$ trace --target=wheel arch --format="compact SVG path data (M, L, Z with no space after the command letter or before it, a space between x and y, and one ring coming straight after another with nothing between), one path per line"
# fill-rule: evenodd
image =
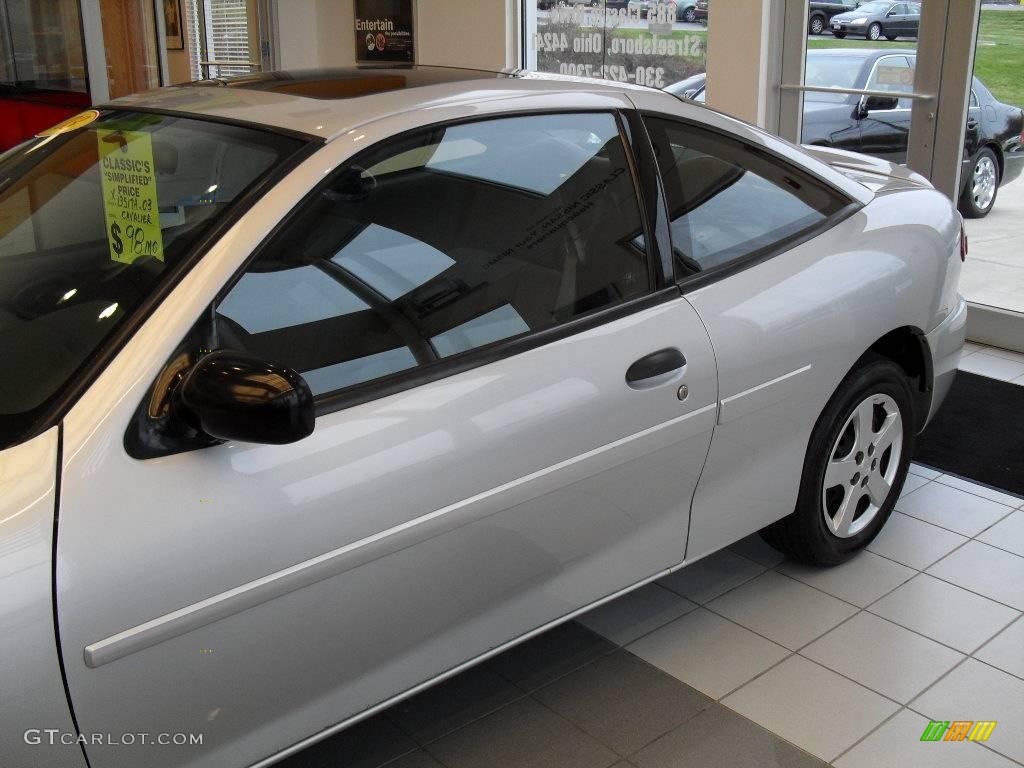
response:
M924 332L915 326L903 326L887 333L875 341L865 352L854 367L859 367L868 357L879 356L898 364L906 373L911 382L914 404L915 425L921 428L926 422L930 409L934 377L932 358Z

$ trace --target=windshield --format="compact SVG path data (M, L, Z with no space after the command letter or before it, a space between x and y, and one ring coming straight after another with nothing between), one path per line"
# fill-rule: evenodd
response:
M862 55L836 55L831 53L820 55L809 52L807 56L805 78L805 84L809 86L834 87L849 89L857 88L858 77L865 61ZM819 102L842 103L850 97L846 94L837 94L808 91L805 95L805 101Z
M39 426L48 405L116 330L229 210L249 187L304 145L300 140L259 130L181 117L142 113L89 111L0 156L0 449L17 441Z

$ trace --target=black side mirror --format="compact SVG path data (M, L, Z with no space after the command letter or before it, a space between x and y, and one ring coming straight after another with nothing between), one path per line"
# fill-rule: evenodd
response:
M308 385L301 375L291 369L268 362L243 352L220 350L204 356L188 372L174 394L171 409L171 417L202 433L218 439L270 444L287 444L303 439L313 432L315 420L313 396Z
M872 111L877 111L892 110L898 108L899 97L866 96L861 103L861 111L863 116Z

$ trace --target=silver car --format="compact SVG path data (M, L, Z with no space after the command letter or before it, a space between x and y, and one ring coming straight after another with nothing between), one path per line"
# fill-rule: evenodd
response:
M824 565L843 561L878 535L902 486L915 441L951 385L964 337L965 306L956 289L966 245L956 208L920 176L886 162L838 151L801 149L728 117L658 91L593 82L428 67L261 75L143 93L80 115L2 156L0 167L0 739L8 765L220 768L271 763L500 650L758 531L793 558Z

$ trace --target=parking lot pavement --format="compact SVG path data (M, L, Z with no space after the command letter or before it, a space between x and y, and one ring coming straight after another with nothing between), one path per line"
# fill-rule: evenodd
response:
M961 280L961 291L968 300L976 303L1024 312L1024 250L1021 246L1021 240L1024 236L1024 179L1018 179L1000 189L992 211L986 218L966 221L970 250Z

